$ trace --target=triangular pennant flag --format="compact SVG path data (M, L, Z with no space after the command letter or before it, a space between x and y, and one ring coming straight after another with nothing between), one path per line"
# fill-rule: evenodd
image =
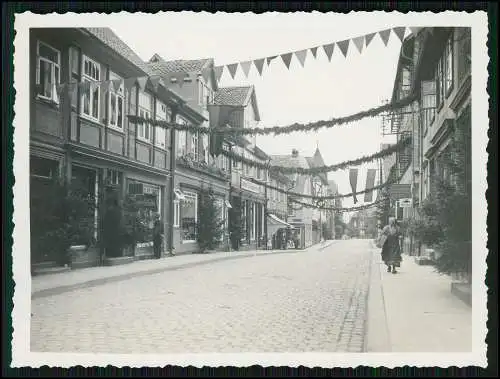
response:
M220 81L223 71L224 66L217 66L213 68L215 69L214 70L217 83L218 82Z
M387 46L388 42L390 37L391 29L385 29L387 30L380 31L379 34L385 46Z
M145 88L148 80L148 77L146 76L144 77L138 77L137 80L138 83L141 91L144 91Z
M331 61L331 57L332 57L335 45L335 43L330 43L332 44L323 45L324 50L327 56L329 61Z
M289 68L292 56L292 53L285 53L287 54L282 54L281 57L287 68L288 70Z
M301 64L302 67L304 67L305 60L306 58L307 50L303 50L295 52L295 54Z
M394 32L400 40L402 43L403 41L406 29L405 27L397 27L393 28L393 30Z
M315 59L317 55L317 48L319 47L314 47L310 49L312 54Z
M337 46L339 47L341 51L345 58L347 55L348 49L350 40L348 39L346 40L342 40L344 41L337 42Z
M233 64L227 65L227 67L230 73L232 78L234 79L236 74L239 63L235 63Z
M371 33L366 35L365 34L366 47L368 47L368 46L373 39L373 37L374 37L376 33Z
M360 36L362 37L357 37L353 39L353 43L354 43L359 52L360 53L361 53L364 45L364 36Z
M422 28L420 27L410 27L410 30L412 34L416 35Z
M102 81L102 86L106 92L111 92L114 87L113 86L112 80L107 80L103 82Z
M86 92L90 90L90 82L88 81L83 81L85 82L80 82L79 85L78 85L82 92Z
M111 80L111 85L114 91L117 92L118 92L122 84L122 79L113 79L115 80Z
M251 65L251 61L245 61L240 63L242 69L246 77L248 78L249 73Z
M262 75L264 63L265 59L263 58L261 59L254 60L254 64L257 69L259 73L259 75Z
M149 79L149 80L153 87L155 92L158 90L159 83L161 78L160 76L151 76Z
M278 57L276 56L269 56L271 57L267 57L267 62L268 66L270 65L271 61L275 59L276 58Z
M434 28L432 27L428 27L430 28L426 28L428 33L431 35L433 35L434 31Z
M67 84L58 84L56 87L56 92L59 97L64 89L65 89L66 85Z
M358 200L357 201L356 192L357 183L358 173L358 169L350 169L349 174L350 183L353 194L354 205L355 204L356 204Z
M134 86L136 82L136 78L128 78L124 79L124 86L126 90L126 91L130 91L130 89Z

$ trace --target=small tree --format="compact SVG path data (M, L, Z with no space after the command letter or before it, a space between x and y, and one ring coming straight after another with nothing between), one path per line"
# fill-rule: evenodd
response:
M61 265L70 264L70 257L68 253L69 247L73 245L90 245L95 242L93 238L94 226L95 199L83 189L70 185L59 179L51 181L32 188L31 194L30 211L31 241L32 259L36 261L36 256L44 255L46 259L50 259Z
M215 197L212 188L202 189L200 194L198 223L197 225L198 231L197 238L199 246L201 252L214 249L220 244L223 233L223 226L224 222L220 217L220 211L217 206Z

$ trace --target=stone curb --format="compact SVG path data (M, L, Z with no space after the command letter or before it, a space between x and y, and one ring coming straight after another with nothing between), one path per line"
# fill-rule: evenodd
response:
M212 259L169 266L143 270L95 279L83 282L45 289L34 292L31 296L31 300L55 295L80 289L88 288L110 283L121 281L141 276L151 275L174 270L185 269L206 264L236 259L247 258L257 256L265 256L281 254L290 254L304 252L312 249L321 250L329 246L329 245L318 248L314 245L306 249L298 250L282 250L260 253L254 253L238 252L237 255L231 256L215 257Z

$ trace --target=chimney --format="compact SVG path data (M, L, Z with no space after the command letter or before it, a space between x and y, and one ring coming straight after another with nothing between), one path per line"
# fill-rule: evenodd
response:
M296 158L297 156L298 158L299 153L297 149L292 149L292 157Z

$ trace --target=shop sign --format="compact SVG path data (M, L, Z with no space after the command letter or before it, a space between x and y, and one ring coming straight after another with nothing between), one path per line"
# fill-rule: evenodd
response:
M251 192L258 193L260 192L260 185L256 184L245 179L241 178L241 184L240 182L241 189L243 189Z
M134 196L136 203L138 207L147 208L156 208L156 197L157 196L153 195L143 194L145 195L136 195Z

